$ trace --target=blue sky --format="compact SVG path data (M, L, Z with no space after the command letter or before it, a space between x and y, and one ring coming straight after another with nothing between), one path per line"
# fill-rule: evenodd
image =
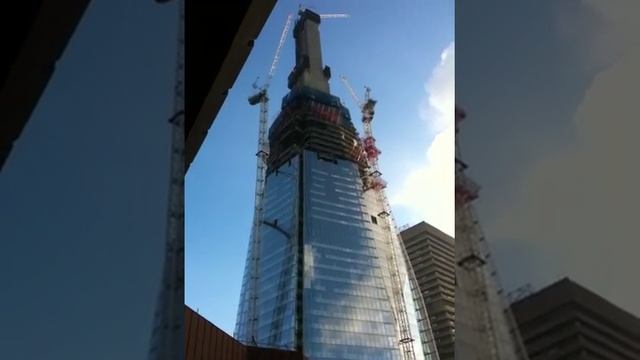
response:
M168 175L171 106L175 64L177 19L176 4L158 5L152 1L105 0L91 2L56 67L51 79L0 175L0 223L2 246L0 251L1 313L0 340L0 359L141 359L147 355L155 302L159 288L165 233Z
M310 1L302 4L319 13L349 13L349 19L326 19L320 26L324 63L332 68L331 91L349 107L355 120L359 113L352 99L339 80L340 73L346 75L357 92L362 94L364 85L370 86L378 102L374 130L381 152L380 166L389 185L390 198L401 193L405 178L418 166L424 166L426 150L437 134L428 116L419 116L427 97L426 84L441 61L441 52L452 44L454 35L454 10L452 1ZM247 105L247 97L252 93L251 85L257 77L265 78L287 16L297 10L298 2L280 0L272 13L186 177L185 190L186 277L185 302L228 333L233 331L253 211L258 118L258 108ZM286 78L294 63L291 32L282 51L280 62L270 88L271 100L270 120L276 116L282 96L286 94ZM413 223L423 219L409 206L396 206L394 210L398 224ZM357 119L356 127L362 129Z

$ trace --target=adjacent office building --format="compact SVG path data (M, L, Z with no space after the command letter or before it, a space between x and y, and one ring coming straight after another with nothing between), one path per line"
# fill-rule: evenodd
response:
M605 299L567 278L565 278L512 304L512 308L528 353L530 360L581 359L632 360L640 359L640 319L618 307Z
M441 360L454 359L455 327L455 246L453 238L425 222L421 222L401 232L401 236L411 265L414 271L416 279L430 318L432 330L434 335L439 355Z

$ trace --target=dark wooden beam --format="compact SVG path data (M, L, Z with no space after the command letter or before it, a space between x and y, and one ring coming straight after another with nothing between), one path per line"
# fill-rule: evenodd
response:
M255 40L261 31L275 5L276 0L249 0L229 2L223 6L216 2L191 0L187 0L185 11L185 165L186 172L200 148L213 122L243 66L253 46Z
M7 1L0 12L0 41L3 47L0 57L0 170L8 157L15 141L20 135L54 71L56 63L61 56L71 36L89 4L90 0L70 0L66 1L48 0Z

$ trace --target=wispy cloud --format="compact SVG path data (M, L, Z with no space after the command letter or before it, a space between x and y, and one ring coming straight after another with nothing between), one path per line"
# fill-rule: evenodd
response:
M454 124L455 48L453 42L442 52L440 62L433 70L429 78L425 83L425 97L418 110L419 116L428 123L426 139L434 139L427 146L423 163L417 164L415 168L407 174L397 195L391 199L395 206L405 207L409 212L412 222L425 221L447 233L453 236L455 227L454 182L455 131Z

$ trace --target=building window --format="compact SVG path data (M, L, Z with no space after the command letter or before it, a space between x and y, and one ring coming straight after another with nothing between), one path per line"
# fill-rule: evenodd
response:
M377 218L375 216L371 215L371 222L375 224L377 224Z

